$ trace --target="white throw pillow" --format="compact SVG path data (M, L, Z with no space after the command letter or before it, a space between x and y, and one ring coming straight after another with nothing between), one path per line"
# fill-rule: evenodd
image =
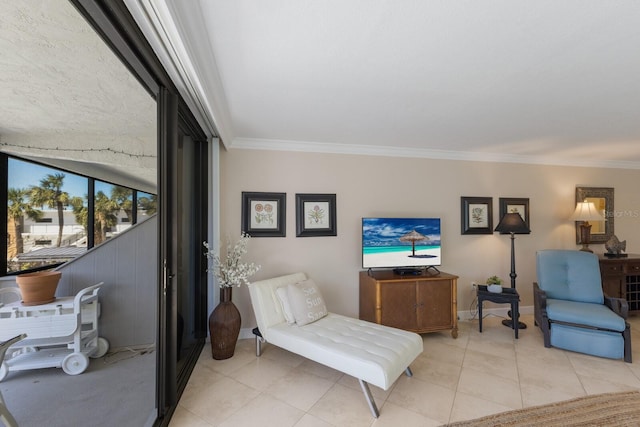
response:
M285 285L276 289L276 294L280 302L283 314L288 324L294 324L296 321L290 305L288 297L287 288Z
M304 281L288 285L287 291L289 303L297 324L301 326L311 323L327 315L328 313L325 302L316 284L310 279Z

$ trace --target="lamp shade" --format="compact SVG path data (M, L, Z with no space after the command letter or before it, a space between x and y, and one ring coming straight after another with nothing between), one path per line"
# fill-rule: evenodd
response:
M593 202L588 202L578 202L575 210L570 219L576 221L604 221L605 219L596 208Z
M504 234L508 233L521 234L526 234L530 233L530 229L526 224L519 213L506 213L501 219L499 223L496 227L494 231L496 231Z

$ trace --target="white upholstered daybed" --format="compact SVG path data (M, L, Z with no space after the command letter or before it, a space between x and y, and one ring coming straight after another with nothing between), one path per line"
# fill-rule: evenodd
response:
M423 341L419 334L331 313L304 326L288 323L283 312L282 300L277 296L277 289L305 281L307 279L304 273L297 273L249 284L251 299L258 327L256 334L256 354L260 357L262 340L354 377L358 379L374 417L378 417L379 413L368 386L372 384L385 390L389 388L404 371L411 377L410 365L423 350Z

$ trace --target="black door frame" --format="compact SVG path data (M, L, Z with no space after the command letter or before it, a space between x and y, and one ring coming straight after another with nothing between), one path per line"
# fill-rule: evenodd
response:
M198 344L189 356L184 368L177 372L176 367L176 328L177 307L173 280L176 266L173 254L175 250L171 242L174 227L172 221L177 207L170 189L175 189L175 171L174 156L177 145L179 127L188 127L192 139L201 143L206 143L207 137L179 93L122 0L69 0L77 9L155 100L158 106L158 184L159 222L158 275L159 279L157 363L156 394L157 418L153 425L167 425L204 344L206 333L198 335ZM201 281L196 288L201 303L195 307L198 319L198 327L206 328L207 297L206 262L202 261L205 268L197 278ZM200 224L206 237L206 212L201 212L201 217L205 220ZM200 191L202 195L207 195L206 188ZM203 177L206 183L206 166Z

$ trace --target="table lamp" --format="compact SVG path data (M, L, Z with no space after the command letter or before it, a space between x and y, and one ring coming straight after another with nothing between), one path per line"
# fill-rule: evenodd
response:
M593 202L583 201L585 202L578 202L575 210L570 219L576 221L583 221L580 225L580 241L582 245L581 251L593 252L588 246L590 242L591 227L593 226L588 221L604 221L605 219L596 208Z
M529 234L530 230L529 228L522 218L520 214L516 212L517 213L506 213L501 219L494 231L510 234L511 242L511 270L510 274L511 282L511 288L516 288L516 279L517 275L515 269L515 253L514 246L515 234ZM503 325L513 328L512 319L506 319L502 321ZM527 325L522 322L518 322L518 329L525 329Z

